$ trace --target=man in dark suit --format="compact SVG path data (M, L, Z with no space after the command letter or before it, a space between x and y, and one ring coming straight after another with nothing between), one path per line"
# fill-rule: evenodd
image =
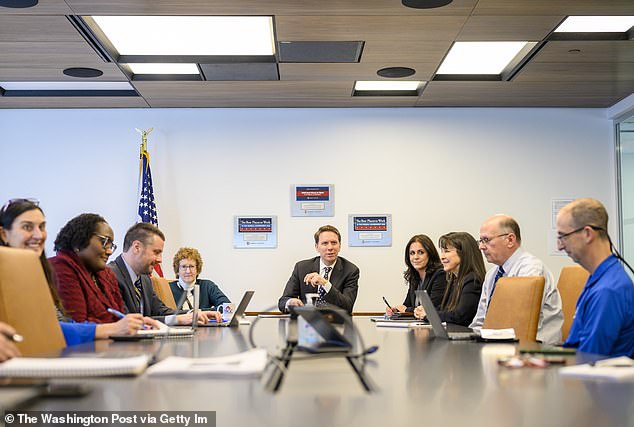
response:
M140 313L144 315L153 317L167 324L175 324L184 325L191 324L192 320L191 313L180 314L165 305L158 297L153 289L150 275L157 264L161 263L165 237L159 228L147 223L137 223L128 230L124 238L123 253L108 265L115 273L127 313ZM206 323L211 318L221 321L219 313L210 311L204 312L198 311L198 323Z
M284 290L283 294L278 303L280 311L289 312L289 307L294 305L301 306L306 303L306 294L314 293L318 294L317 305L326 303L334 305L352 313L358 290L359 268L344 258L338 256L341 246L341 235L335 227L330 225L326 225L319 228L314 236L315 248L320 256L310 259L301 261L296 264Z

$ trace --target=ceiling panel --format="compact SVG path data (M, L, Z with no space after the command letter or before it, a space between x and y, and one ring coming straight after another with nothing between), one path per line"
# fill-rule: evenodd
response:
M445 7L438 9L412 9L403 6L399 0L235 0L177 0L65 0L77 14L135 15L140 14L175 15L339 15L468 15L478 0L455 0Z
M276 16L276 29L278 40L283 41L304 41L319 40L330 41L334 40L395 41L430 40L452 40L456 37L467 17L450 16L323 16Z
M540 62L572 62L576 63L591 62L597 62L601 63L612 62L634 62L634 41L553 41L547 43L535 56L531 61Z
M116 98L22 98L0 97L2 108L84 108L133 106L170 107L237 107L464 106L533 106L602 107L611 105L634 91L634 40L610 41L549 41L509 82L455 81L432 81L435 73L454 41L543 41L565 16L579 14L634 15L634 0L455 0L446 7L422 10L404 7L399 0L65 0L41 0L37 7L26 9L0 8L0 81L89 81L94 79L76 79L62 75L63 68L86 67L101 69L105 75L93 80L126 81L127 77L115 64L104 62L75 29L65 15L107 14L112 15L273 15L277 41L365 41L359 63L278 63L280 81L133 81L144 99ZM379 68L402 66L414 68L417 74L404 79L431 81L419 97L352 97L354 80L382 79L375 74Z
M377 71L382 68L394 66L394 63L374 63L330 64L332 63L320 64L287 63L279 65L280 76L281 80L290 81L296 80L300 81L305 80L344 80L348 81L363 80L389 80L378 76ZM407 78L407 80L426 80L430 79L435 71L436 63L421 63L399 62L398 66L408 67L417 70L415 74Z
M114 63L102 63L97 66L93 63L73 63L69 66L76 67L91 67L99 69L103 72L102 76L95 78L85 79L67 76L63 74L63 70L68 66L52 67L30 67L26 68L16 67L13 68L0 66L0 81L127 81L127 78Z
M634 2L631 0L531 0L527 1L509 0L479 0L473 12L474 15L634 15Z
M460 41L536 41L544 39L564 18L563 14L555 16L473 16L468 19L457 38Z

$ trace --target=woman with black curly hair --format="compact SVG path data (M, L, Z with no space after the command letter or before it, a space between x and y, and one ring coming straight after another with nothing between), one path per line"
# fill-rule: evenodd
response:
M115 275L106 265L109 257L116 248L113 231L104 218L96 214L85 213L75 217L62 227L56 238L54 249L58 252L56 256L51 258L50 262L54 269L58 292L66 312L75 322L83 322L87 321L99 323L116 322L119 318L108 311L108 307L123 312L123 302Z

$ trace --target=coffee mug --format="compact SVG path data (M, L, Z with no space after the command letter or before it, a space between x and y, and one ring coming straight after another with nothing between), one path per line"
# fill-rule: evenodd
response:
M304 305L310 306L314 306L316 301L319 296L319 294L317 293L306 293L306 304Z
M223 321L227 321L231 320L235 310L235 304L233 303L223 303L221 306L222 319Z

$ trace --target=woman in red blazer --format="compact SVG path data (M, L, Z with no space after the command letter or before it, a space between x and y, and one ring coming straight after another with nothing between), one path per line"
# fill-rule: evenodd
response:
M67 315L77 322L90 321L100 323L113 322L119 320L116 316L107 311L108 307L123 312L123 303L115 275L106 265L108 258L116 248L113 231L104 218L96 214L85 213L71 219L60 231L56 238L55 243L56 256L51 258L50 262L54 269L59 296Z

